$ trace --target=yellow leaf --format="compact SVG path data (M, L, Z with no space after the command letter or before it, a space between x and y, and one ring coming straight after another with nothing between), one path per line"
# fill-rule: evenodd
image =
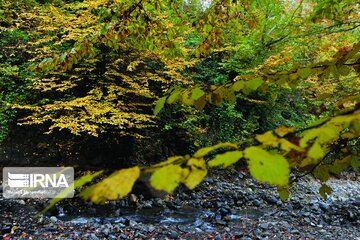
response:
M275 129L275 133L279 136L282 137L288 134L289 133L294 132L295 130L295 128L293 127L280 126Z
M293 149L299 152L303 152L304 150L296 145L284 139L279 139L280 145L282 150L289 152L289 151Z
M189 189L194 189L203 179L207 174L207 169L205 160L202 157L201 159L191 158L188 162L187 164L190 168L190 172L188 173L186 178L182 181Z
M289 178L290 170L288 161L283 157L281 155L277 154L270 153L258 147L250 147L244 150L244 154L248 161L248 165L251 175L256 179L261 182L265 182L279 186L285 186L289 183Z
M173 156L171 157L170 157L166 160L162 162L152 165L151 167L160 167L171 164L172 163L179 161L180 160L185 158L182 156Z
M119 170L115 172L108 177L104 179L98 183L89 187L79 194L85 199L90 200L95 203L103 203L107 200L115 200L124 197L130 193L135 182L139 178L140 174L140 168L138 166L130 168Z
M169 165L161 168L155 171L152 175L150 179L150 183L155 189L165 191L169 193L173 192L180 182L182 177L182 168L178 165Z
M243 152L241 151L230 151L223 154L219 154L215 156L215 158L209 161L208 164L211 167L220 166L227 167L235 163L240 160L243 156Z
M230 143L219 143L219 144L212 146L199 149L193 156L196 158L201 158L205 156L211 152L212 152L218 149L225 148L230 148L235 149L237 148L236 144Z
M313 159L321 159L325 154L325 153L318 142L315 142L309 150L307 155L309 155L307 156Z
M271 146L275 147L278 146L278 139L273 135L271 131L269 131L261 135L256 135L256 138L257 140L265 145Z

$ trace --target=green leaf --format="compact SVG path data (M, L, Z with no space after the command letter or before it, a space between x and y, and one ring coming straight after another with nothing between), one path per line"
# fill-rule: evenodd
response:
M329 168L325 165L320 165L316 167L313 172L313 175L317 178L322 182L326 182L330 177L329 172Z
M330 172L334 173L335 174L339 174L345 170L350 166L351 160L352 159L350 155L342 159L335 160L329 167Z
M205 160L203 158L199 159L195 158L190 158L187 164L190 168L190 170L185 179L181 181L190 189L194 189L204 178L207 174L207 168Z
M351 163L352 168L355 170L359 170L360 168L360 157L358 156L352 156Z
M354 119L350 122L350 126L349 127L351 132L356 133L360 133L360 119Z
M157 115L163 108L165 104L167 97L165 97L167 96L163 97L157 100L156 105L154 109L154 115Z
M181 91L177 89L173 91L167 99L167 101L166 101L168 104L172 104L177 102L179 100L181 92Z
M298 76L299 76L304 79L308 78L311 74L311 68L301 68L300 70L299 68L297 72Z
M330 195L332 192L333 191L332 188L325 184L322 184L322 185L319 190L320 195L325 199L327 199L328 195Z
M194 104L194 106L197 110L201 110L205 107L206 103L206 97L204 96L200 97L199 99L195 100L193 104Z
M288 189L286 188L277 188L277 190L281 200L283 201L287 201L289 197L290 194Z
M208 164L210 167L221 166L225 167L225 168L235 163L240 160L243 156L243 152L241 151L230 151L223 154L219 154L215 156L215 158L209 161Z
M241 90L245 87L245 82L243 81L237 81L232 85L232 89L236 92L237 92Z
M211 27L213 26L209 24L205 24L204 28L203 28L206 33L207 33L211 32L213 27Z
M270 153L264 150L259 147L250 147L244 150L245 156L248 160L248 165L251 175L256 179L261 182L265 182L279 186L285 186L289 183L289 178L290 170L288 161L285 158L278 154Z
M321 147L319 143L315 142L311 147L308 152L308 157L315 159L320 159L324 157L325 155L325 153Z
M130 193L136 180L140 177L140 168L137 166L131 168L123 169L116 171L108 177L97 183L87 188L80 193L80 196L86 200L90 200L95 203L103 203L108 200L115 200L124 197Z
M181 182L182 174L182 168L178 165L169 165L161 168L155 171L152 175L150 179L150 183L155 189L164 191L170 193L172 193L179 184Z
M256 78L245 82L246 87L253 91L254 91L263 84L264 81L260 78Z
M236 144L230 143L219 143L219 144L212 146L199 149L193 156L196 158L201 158L218 149L223 148L230 148L235 149L237 148Z
M193 89L191 96L192 101L193 100L196 100L203 96L205 93L205 92L201 90L201 89L197 87L198 88Z

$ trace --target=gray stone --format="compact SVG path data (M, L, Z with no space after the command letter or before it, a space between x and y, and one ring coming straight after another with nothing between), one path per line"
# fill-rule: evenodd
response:
M51 222L53 223L57 223L58 221L58 220L55 216L51 216L50 219Z

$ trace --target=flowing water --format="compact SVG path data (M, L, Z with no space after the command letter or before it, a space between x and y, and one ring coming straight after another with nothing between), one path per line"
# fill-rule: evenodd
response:
M75 215L77 216L65 215L59 216L59 218L65 221L69 221L74 224L84 224L92 222L96 222L101 224L106 223L122 223L127 224L131 221L148 225L175 225L183 229L192 229L197 228L203 231L213 231L216 226L216 220L221 220L221 216L217 213L208 210L193 208L183 208L176 210L171 210L160 208L150 208L152 209L130 210L123 210L121 216L109 217L108 213L104 212L100 215L94 216L85 215L81 216ZM241 210L228 215L228 221L235 223L249 218L256 219L264 215L265 210L251 209L244 209L246 210Z

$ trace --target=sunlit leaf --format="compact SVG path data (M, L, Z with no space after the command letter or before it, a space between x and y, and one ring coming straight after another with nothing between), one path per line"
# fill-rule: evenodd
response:
M304 79L308 78L311 74L311 68L300 68L302 69L298 69L297 73L300 77Z
M256 179L261 182L267 182L279 186L284 186L288 184L290 171L288 162L285 158L278 154L270 153L258 147L250 147L244 150L244 154L248 161L248 165L251 175Z
M216 155L215 158L214 158L208 162L208 165L211 167L220 166L227 167L235 163L240 160L243 156L243 152L241 151L230 151L225 153Z
M196 100L203 96L205 93L205 92L201 90L201 89L197 87L198 88L193 89L191 94L191 98L192 100Z
M245 82L240 80L241 81L237 81L232 85L232 89L236 92L240 91L241 90L245 87Z
M103 203L108 200L114 200L119 199L124 197L130 193L135 182L139 178L140 174L140 168L137 166L132 168L122 169L117 171L112 174L108 177L97 183L87 188L80 193L80 196L87 200L90 200L95 203Z
M295 131L295 128L293 127L288 127L281 125L283 126L280 126L275 129L275 133L280 137L284 137L286 135Z
M269 131L261 135L256 135L256 138L257 140L265 145L276 147L279 143L277 137L275 137L271 131Z
M195 158L201 158L216 150L224 148L236 149L237 148L236 144L230 143L220 143L218 144L213 146L207 147L202 148L197 151L194 155Z
M308 157L315 159L321 159L325 154L325 153L319 143L315 142L309 150L308 153Z
M165 104L167 97L163 97L159 99L158 99L156 103L156 105L154 109L154 115L157 115L163 108Z
M190 171L187 176L182 182L190 189L194 189L204 178L207 174L207 168L205 160L202 158L200 159L192 158L188 160L187 165L188 166L190 167Z
M172 193L175 189L180 183L182 176L182 168L178 165L174 165L170 164L172 165L165 166L155 171L152 175L150 179L150 183L155 189L164 191L170 193Z
M245 82L245 86L251 90L254 91L260 87L263 83L264 81L260 78L256 78Z
M170 104L176 103L179 100L181 92L180 90L174 90L171 94L167 99L167 103Z

